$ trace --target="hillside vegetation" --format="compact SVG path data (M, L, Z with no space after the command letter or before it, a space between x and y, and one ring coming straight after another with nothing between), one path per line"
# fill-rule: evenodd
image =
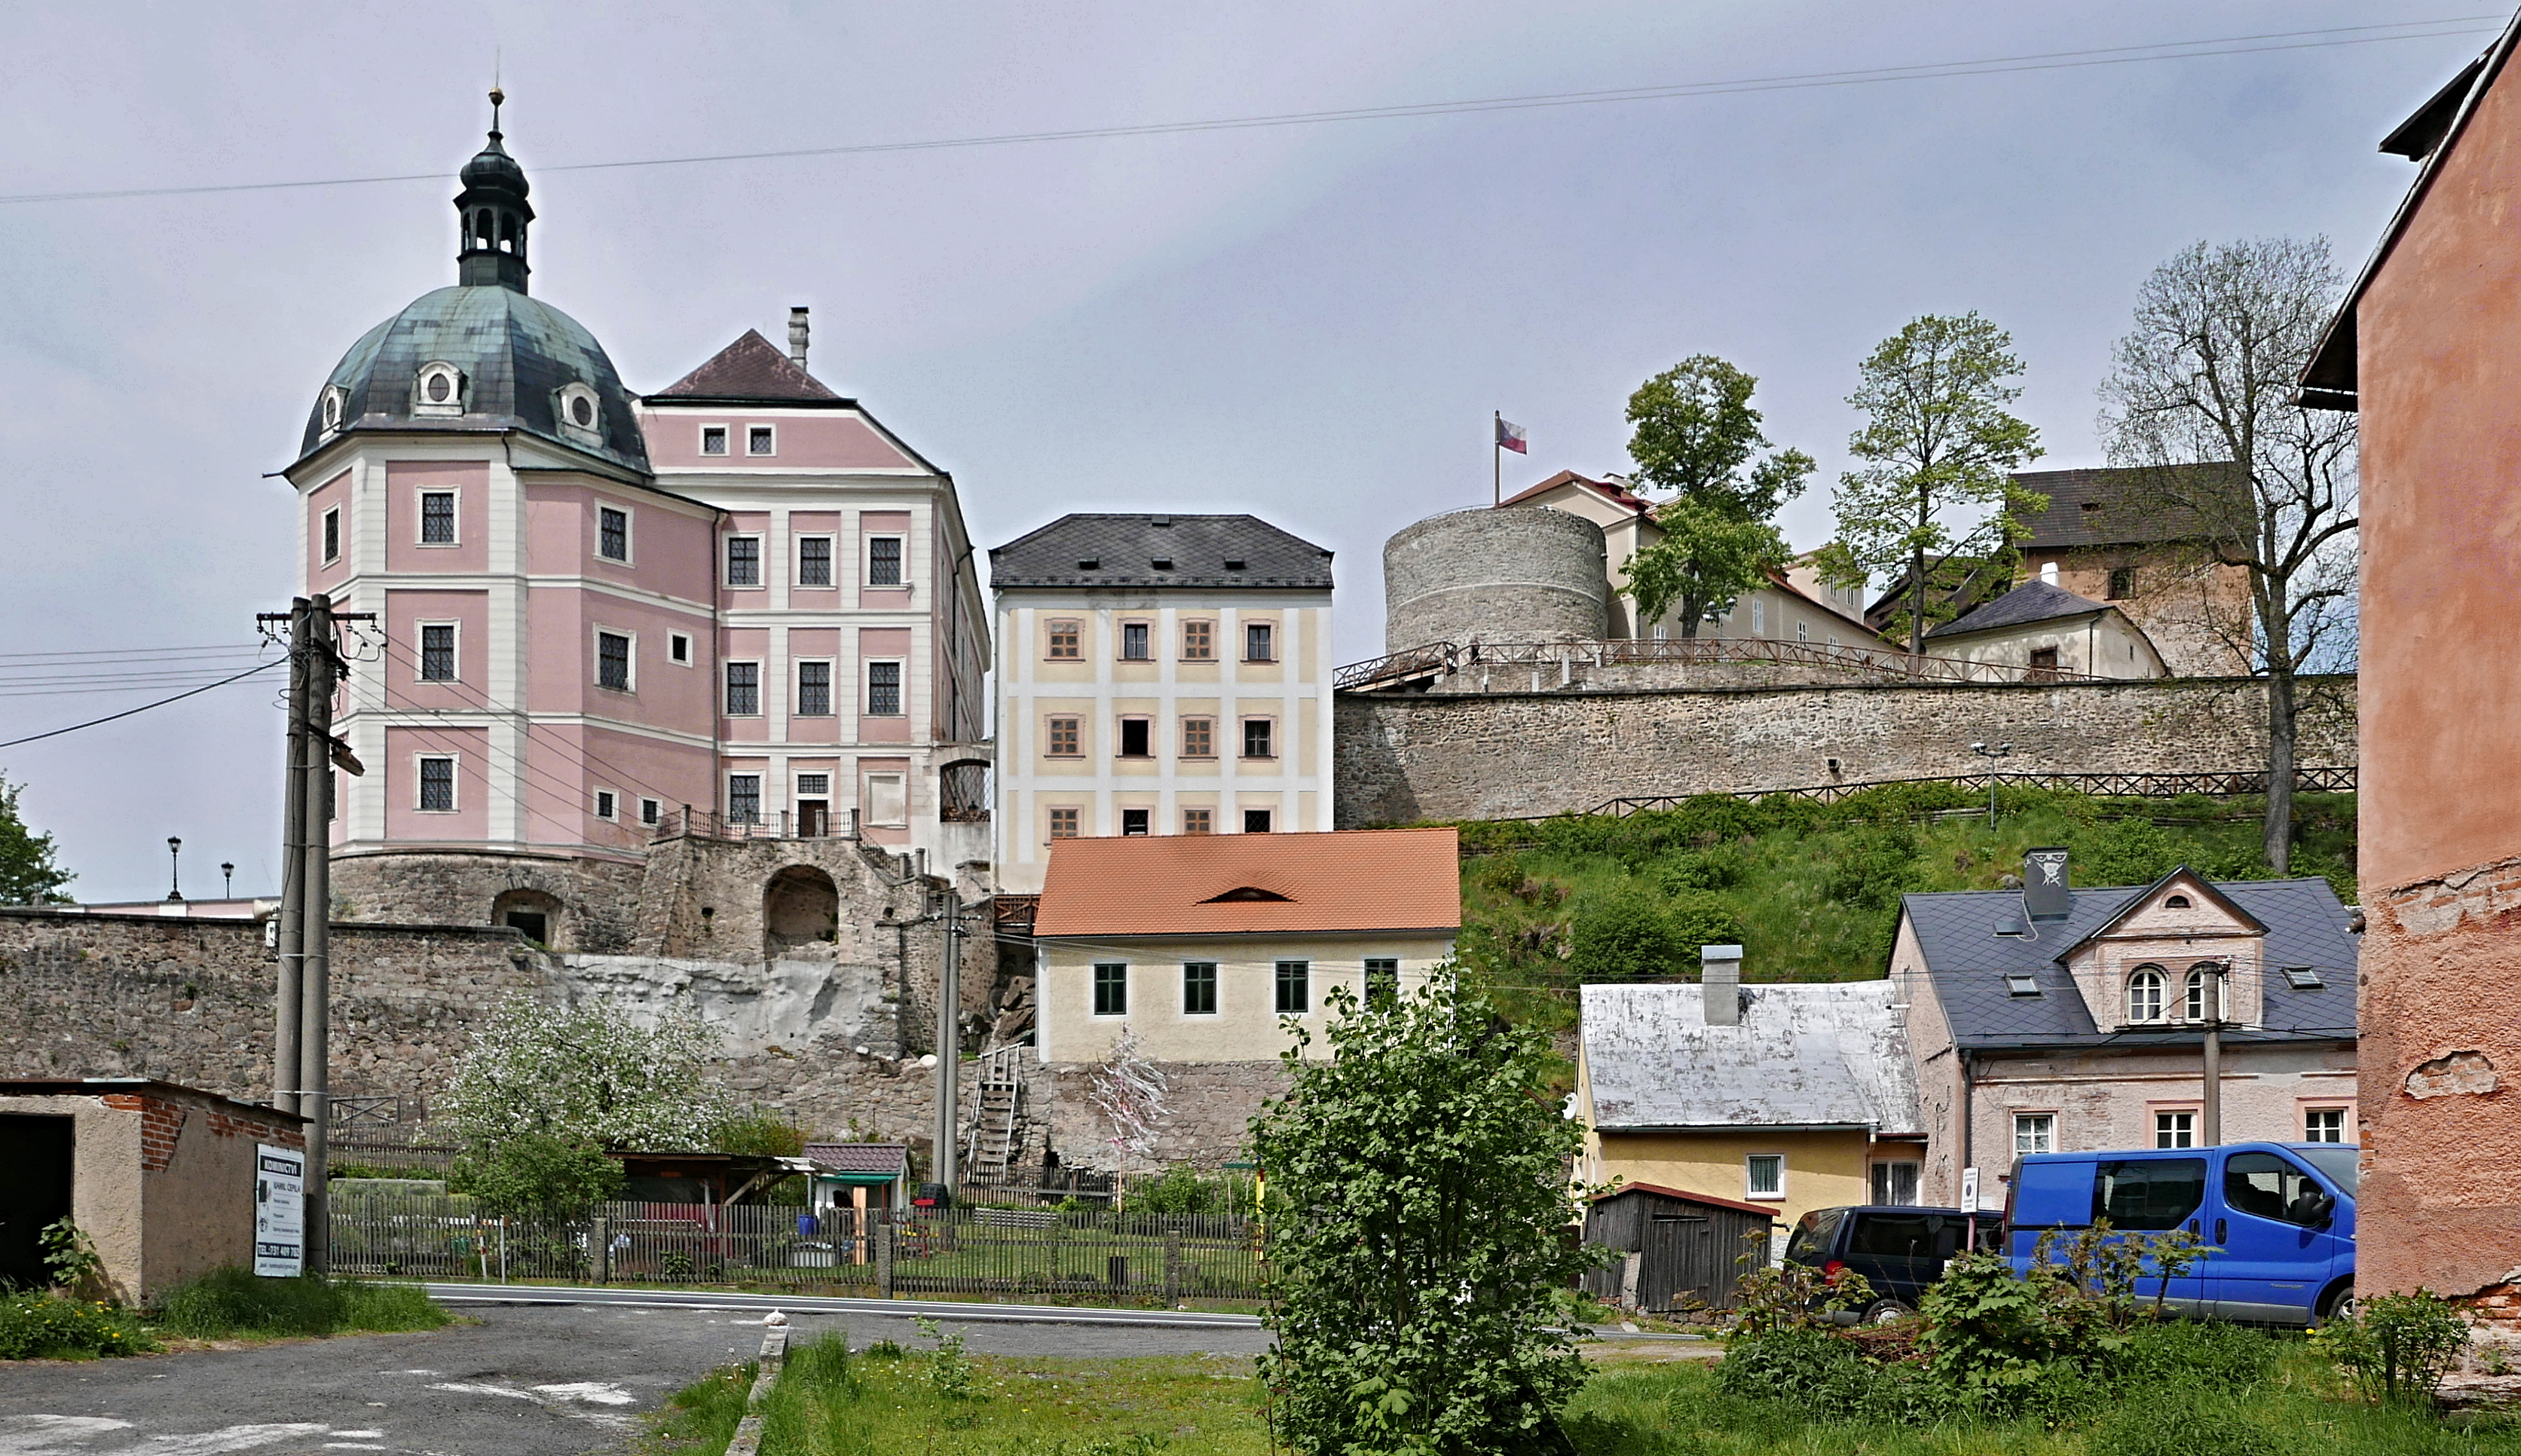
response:
M1987 824L1985 793L1945 785L1891 785L1827 804L1780 796L1753 801L1707 795L1674 809L1615 818L1589 816L1462 823L1464 918L1460 956L1471 973L1511 1015L1557 1028L1575 1024L1576 987L1585 982L1693 978L1703 943L1743 943L1747 980L1850 980L1883 976L1902 892L2000 888L2032 846L2066 845L2076 887L2140 886L2184 863L2220 881L2269 878L2260 845L2262 804L2254 798L2122 799L2026 788L1998 790L1996 825ZM2292 875L2329 878L2342 902L2355 903L2355 797L2349 794L2300 796Z

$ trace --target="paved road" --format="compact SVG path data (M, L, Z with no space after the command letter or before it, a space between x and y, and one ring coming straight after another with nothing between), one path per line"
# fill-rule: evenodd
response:
M964 1322L1024 1323L1258 1331L1260 1323L1257 1315L1226 1312L1100 1307L1040 1306L940 1300L878 1299L709 1291L646 1290L620 1288L423 1283L431 1297L452 1305L498 1304L571 1304L662 1307L754 1312L756 1316L772 1309L905 1319L918 1315Z
M157 1357L0 1366L0 1456L282 1456L338 1451L382 1451L426 1456L569 1456L622 1447L668 1393L713 1368L751 1356L760 1346L759 1313L686 1308L473 1305L463 1311L478 1322L429 1334L368 1336ZM1101 1357L1210 1351L1257 1354L1267 1341L1258 1328L1187 1328L983 1320L983 1306L942 1322L963 1329L975 1353ZM797 1341L844 1328L856 1348L886 1337L916 1347L917 1336L905 1314L792 1312Z

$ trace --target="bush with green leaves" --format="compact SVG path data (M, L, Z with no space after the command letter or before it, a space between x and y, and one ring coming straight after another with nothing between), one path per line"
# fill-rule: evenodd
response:
M1570 938L1569 968L1581 983L1651 979L1678 975L1694 966L1696 946L1685 946L1678 927L1660 896L1633 880L1624 880L1584 896L1577 904Z
M38 1243L43 1261L51 1275L54 1287L71 1297L105 1292L95 1287L102 1283L103 1262L89 1236L67 1215L39 1230Z
M2145 818L2129 817L2111 821L2076 835L2071 843L2076 882L2096 886L2143 886L2158 880L2181 862L2177 844L2162 827Z
M558 1215L619 1197L626 1182L620 1163L590 1141L527 1132L457 1157L449 1175L449 1191L478 1198L486 1210L498 1213Z
M1879 910L1896 909L1901 895L1910 889L1919 847L1915 837L1903 828L1860 827L1848 831L1842 838L1838 855L1822 888L1831 900L1852 906Z
M127 1355L153 1351L160 1346L143 1327L137 1312L109 1302L67 1298L48 1294L25 1292L0 1292L0 1360Z
M2472 1329L2452 1300L2421 1287L2410 1293L2366 1296L2321 1327L2314 1339L2368 1396L2385 1401L2429 1399L2469 1343Z
M1308 1031L1283 1057L1288 1090L1255 1116L1252 1146L1284 1208L1271 1219L1273 1349L1260 1358L1276 1433L1301 1452L1359 1456L1565 1449L1558 1414L1585 1378L1573 1330L1574 1284L1601 1255L1567 1236L1574 1210L1564 1169L1581 1148L1581 1130L1550 1092L1551 1052L1546 1032L1503 1023L1448 964L1409 996L1364 1006L1345 987L1330 994L1327 1058L1307 1056Z

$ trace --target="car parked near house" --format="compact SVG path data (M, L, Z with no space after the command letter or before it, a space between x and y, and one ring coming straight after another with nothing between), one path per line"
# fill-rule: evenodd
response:
M1970 1216L1961 1208L1907 1206L1850 1206L1807 1211L1790 1233L1782 1259L1830 1273L1843 1268L1865 1277L1875 1294L1873 1301L1852 1315L1864 1322L1882 1322L1913 1314L1926 1288L1941 1276L1945 1263L1960 1251L1969 1233ZM1980 1213L1977 1220L1977 1248L1994 1250L1999 1220L1992 1213Z
M2135 1233L2187 1229L2211 1249L2193 1267L2168 1281L2140 1278L2137 1294L2187 1316L2302 1328L2329 1319L2352 1295L2355 1259L2355 1199L2360 1149L2344 1144L2243 1143L2217 1147L2024 1156L2016 1160L2008 1187L2002 1248L2019 1272L2032 1268L2042 1234L2080 1232L2105 1216L2112 1228Z

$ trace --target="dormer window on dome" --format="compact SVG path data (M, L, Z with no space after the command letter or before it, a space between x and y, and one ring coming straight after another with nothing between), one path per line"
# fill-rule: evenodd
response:
M602 402L596 391L582 382L571 382L554 391L554 416L564 435L579 443L599 446L602 442Z
M456 417L466 413L466 381L463 372L454 365L443 361L433 361L422 366L414 375L412 401L412 412L417 416Z
M328 432L340 430L344 423L347 406L347 391L338 386L327 386L323 391L319 408L322 429Z

